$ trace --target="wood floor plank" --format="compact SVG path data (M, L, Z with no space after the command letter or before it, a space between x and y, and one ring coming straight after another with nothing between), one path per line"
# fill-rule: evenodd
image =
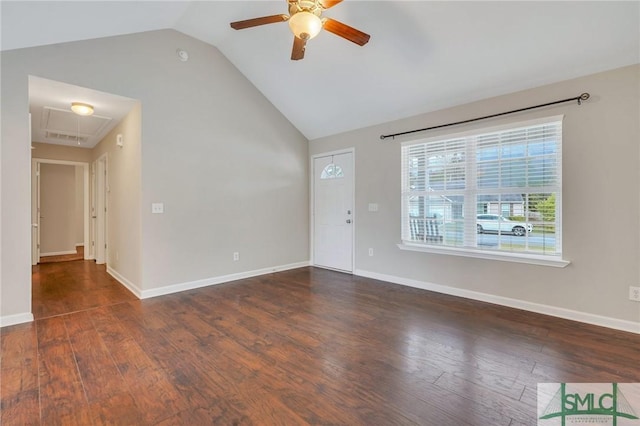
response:
M269 425L273 424L348 425L519 426L536 424L538 382L640 382L640 336L493 305L316 268L301 268L139 301L91 261L80 261L36 266L33 271L35 324L0 329L0 420L2 424Z
M29 390L11 394L6 394L2 393L2 400L0 404L0 424L7 425L40 425L39 392L37 388L34 390Z
M594 369L600 372L622 377L624 382L640 382L640 368L638 368L638 360L640 360L640 347L626 347L626 345L621 345L615 348L615 342L604 341L598 344L603 350L594 351L594 343L588 339L578 338L574 336L569 336L560 343L555 341L548 343L542 350L543 355L546 355L588 368Z
M92 325L90 314L86 311L63 316L71 345L87 399L89 403L103 400L127 391L126 383L121 375L104 343Z
M547 382L629 382L629 378L623 375L610 372L608 368L605 370L592 366L578 364L568 360L560 363L537 363L532 372L533 375L542 376L548 378Z
M42 413L42 425L78 426L86 426L92 424L92 418L90 408L86 405L71 406L62 405L58 406L52 406Z
M37 339L35 323L3 328L0 332L0 424L7 425L35 425L40 423L38 370Z
M58 345L68 343L68 335L64 320L61 316L58 316L45 319L36 323L37 329L37 341L39 349L51 345Z
M40 347L39 368L41 415L43 421L72 413L80 413L87 408L87 401L72 349L69 342L50 344Z
M231 364L223 371L244 372L239 378L235 378L234 382L240 382L240 387L234 384L228 386L236 393L241 393L243 401L250 400L254 406L260 407L266 398L269 405L279 405L279 400L270 400L272 395L279 394L279 386L290 387L290 383L296 383L298 390L297 394L313 395L318 382L323 379L316 374L311 377L303 377L300 364L289 370L297 372L286 374L287 369L283 370L279 367L284 365L280 362L269 362L270 357L263 351L267 348L280 347L283 342L265 344L265 331L259 329L258 322L252 321L251 315L256 313L243 303L241 310L235 311L233 305L227 306L234 314L236 325L222 325L223 329L230 330L235 329L234 337L238 338L237 330L239 325L245 329L244 339L239 340L245 342L244 348L234 343L226 348L227 352L235 351L242 360L242 364L234 363L232 359L227 359ZM174 316L165 313L174 311L167 306L160 306L157 315L165 315L164 319L166 326L162 329L170 336L170 340L198 349L193 335L190 337L181 333L175 334ZM339 398L335 398L331 404L322 405L313 412L305 413L311 418L315 418L321 413L326 417L330 416L331 409L345 401L346 395L342 394ZM271 387L262 397L255 399L248 396L258 388L258 383L270 383ZM259 375L267 367L271 372L267 380L262 379ZM344 407L343 412L353 412L355 407ZM278 411L281 417L287 412L285 406ZM358 423L358 418L353 418L348 422L352 424ZM244 394L243 390L249 386L250 394ZM218 328L223 318L216 318ZM319 384L323 386L329 386L331 382ZM379 420L384 420L384 416L378 414ZM290 347L291 351L295 351L296 347ZM294 407L299 411L301 406ZM232 343L229 339L226 343ZM220 360L216 363L220 366ZM250 416L253 411L249 410ZM308 411L310 406L306 405ZM299 418L296 424L300 423Z
M217 372L215 366L211 365L205 368L199 364L197 356L198 352L197 343L185 341L190 337L188 332L181 328L174 330L181 337L171 340L176 336L167 325L162 315L154 314L153 309L147 306L144 310L138 309L127 309L123 306L114 306L113 311L120 321L127 325L132 334L141 347L148 352L153 352L152 358L154 362L166 376L165 386L172 388L171 392L175 394L174 405L174 412L179 412L191 405L195 407L207 407L211 400L225 395L224 385L230 383Z
M145 417L144 413L139 410L132 395L127 392L121 392L104 399L90 403L89 409L92 422L96 425L137 425L142 424Z
M523 392L522 396L520 397L520 401L530 406L531 407L536 407L537 405L537 388L533 387L527 386Z
M37 340L35 324L30 323L3 329L0 333L0 354L1 358L0 369L2 379L0 383L3 395L10 395L32 390L36 390L38 385L37 374Z
M224 400L218 400L209 407L205 408L196 407L176 414L158 423L157 426L194 425L230 426L228 425L239 426L249 426L255 424L245 415L239 414L234 410L230 409Z
M39 358L39 374L40 414L43 424L57 423L59 419L66 419L63 423L74 424L82 424L88 418L88 409L86 396L78 370L76 361L64 321L63 317L53 317L37 322L37 330Z
M110 313L109 307L96 309L91 312L91 321L98 335L104 343L120 373L128 384L129 386L136 385L144 385L151 386L161 379L162 375L154 373L158 368L148 355L140 346L130 334L124 324L120 323L118 319Z
M449 373L444 373L438 380L435 385L452 392L471 401L476 401L491 411L499 414L508 420L507 424L511 423L511 419L524 423L531 423L536 421L535 411L536 405L530 405L522 401L518 398L506 398L501 394Z

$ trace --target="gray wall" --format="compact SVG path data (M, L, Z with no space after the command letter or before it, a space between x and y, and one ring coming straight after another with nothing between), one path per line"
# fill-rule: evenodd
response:
M125 281L128 286L139 294L141 289L141 272L142 268L140 248L141 240L141 131L141 105L137 102L128 114L103 139L91 152L94 161L106 154L107 159L107 203L108 207L107 220L107 242L108 246L106 259L109 272L117 274L118 279ZM117 134L123 135L123 147L117 146Z
M301 262L308 260L308 142L216 48L171 30L153 32L2 52L1 58L2 122L1 173L1 280L0 316L15 318L30 312L30 146L28 138L28 76L33 75L141 100L142 109L140 233L141 278L139 286L142 290ZM151 215L151 202L165 202L164 215ZM189 62L180 62L175 54L178 48L187 49L190 57ZM234 262L231 255L240 251L240 261Z
M640 222L639 206L640 66L632 66L435 112L321 139L310 141L310 153L315 154L350 147L356 147L356 272L364 275L381 274L403 280L442 285L452 290L461 289L622 320L640 323L640 304L628 300L628 286L640 284L639 258ZM400 241L400 147L402 141L560 114L564 114L563 137L563 257L572 262L566 269L399 250L397 245ZM587 90L593 97L581 106L568 104L454 128L381 141L379 135L452 122L575 96ZM379 212L367 212L367 203L379 203ZM369 257L366 250L374 247L375 257Z

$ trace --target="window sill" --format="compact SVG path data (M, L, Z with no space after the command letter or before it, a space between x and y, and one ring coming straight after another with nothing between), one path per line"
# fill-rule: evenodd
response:
M420 244L402 243L397 246L402 250L459 256L492 260L522 263L562 268L568 266L571 262L557 257L528 254L505 253L494 251L481 250L470 248L459 248L449 247L431 246Z

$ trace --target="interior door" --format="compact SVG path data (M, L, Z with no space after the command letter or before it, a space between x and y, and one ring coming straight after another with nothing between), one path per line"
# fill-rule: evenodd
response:
M89 184L90 192L90 207L89 240L89 247L85 248L85 253L88 254L88 259L96 259L96 243L97 215L96 198L97 188L96 177L97 161L95 161L90 164L90 180Z
M353 223L354 219L353 202L354 189L353 168L353 152L348 152L314 158L313 165L313 183L314 187L313 214L313 249L314 265L349 272L353 272Z
M96 219L95 223L96 229L95 252L95 260L97 264L102 264L107 263L107 188L108 184L107 163L106 155L102 155L97 161L96 180Z

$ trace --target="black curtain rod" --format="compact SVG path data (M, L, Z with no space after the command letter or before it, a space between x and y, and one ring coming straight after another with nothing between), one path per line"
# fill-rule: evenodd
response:
M451 123L413 130L393 134L381 135L379 139L383 140L390 137L394 138L398 136L436 129L441 128L458 125L501 116L525 111L562 103L573 101L577 101L578 105L590 98L590 93L583 93L579 96L537 105L494 114L475 118Z

